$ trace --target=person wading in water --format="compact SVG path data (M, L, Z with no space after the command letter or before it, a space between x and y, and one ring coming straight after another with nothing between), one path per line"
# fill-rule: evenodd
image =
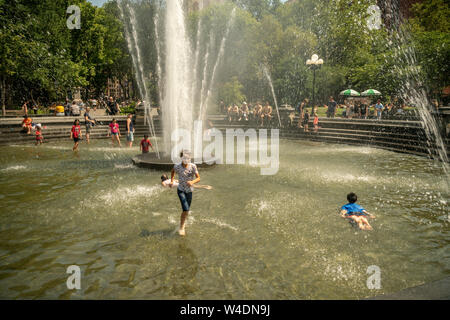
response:
M170 189L174 185L174 181L175 173L177 173L179 178L179 183L177 191L181 204L182 208L182 212L179 233L180 236L185 236L185 226L189 213L192 200L192 195L194 190L193 186L198 183L201 179L196 165L191 162L191 158L188 152L184 151L179 155L182 159L182 163L174 166L171 173L171 181L169 185Z

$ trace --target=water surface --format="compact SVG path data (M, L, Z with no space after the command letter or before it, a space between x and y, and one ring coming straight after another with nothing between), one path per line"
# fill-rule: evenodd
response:
M164 190L159 184L161 172L135 168L130 159L139 149L113 148L108 141L95 141L88 147L82 143L80 153L72 153L70 142L51 142L40 147L16 145L0 147L0 298L25 299L328 299L358 299L395 291L448 276L450 272L449 246L450 242L447 181L438 163L423 158L370 148L286 140L280 146L280 170L276 176L261 176L259 168L248 166L218 166L201 171L202 184L213 185L214 191L196 190L185 239L176 235L181 210L175 190ZM361 205L377 216L371 232L357 230L337 214L339 207L346 203L346 194L351 191L358 194ZM374 291L366 288L367 268L372 265L380 266L383 289ZM79 265L82 272L81 291L68 290L66 268L71 265Z

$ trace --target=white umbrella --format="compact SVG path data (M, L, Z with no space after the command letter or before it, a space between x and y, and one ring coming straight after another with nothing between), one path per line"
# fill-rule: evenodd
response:
M347 96L358 97L362 95L360 93L356 91L351 89L348 89L343 91L339 94L342 96Z

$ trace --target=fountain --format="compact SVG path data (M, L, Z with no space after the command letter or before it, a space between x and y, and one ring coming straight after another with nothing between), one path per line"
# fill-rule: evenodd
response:
M375 148L290 139L280 139L279 172L268 178L251 164L231 165L201 172L203 181L215 189L199 191L189 223L189 237L181 240L174 234L180 219L174 191L159 186L161 172L140 170L128 162L135 150L127 148L111 148L103 140L95 140L78 154L72 156L67 141L59 140L37 147L19 142L0 147L0 198L2 202L2 238L0 270L0 296L9 299L202 299L237 300L362 299L379 294L392 294L402 289L448 277L449 264L445 254L449 248L448 188L442 177L442 170L427 158ZM183 128L193 135L202 132L200 125L204 120L227 44L228 31L221 40L211 32L201 48L201 36L208 28L199 20L194 49L187 40L181 0L168 0L167 5L165 42L157 40L159 95L164 111L164 133L161 159L155 154L134 158L136 164L158 170L170 170L173 166L170 156L172 130ZM140 95L145 101L145 116L151 134L156 137L151 111L151 93L146 84L149 77L143 65L145 61L137 20L139 11L129 2L121 0L119 6ZM373 232L360 232L336 214L350 189L358 193L362 205L376 215ZM429 141L441 142L423 90L416 88L417 73L410 73L402 95L418 104ZM82 266L84 281L80 290L66 290L63 266L70 264ZM377 265L382 271L382 287L377 292L367 286L368 270ZM245 158L258 148L254 144L248 148L236 148L236 159ZM270 73L263 67L264 72L278 108ZM156 15L155 20L157 39L161 15ZM235 18L233 13L228 24L231 30ZM360 251L348 243L362 244ZM413 63L413 56L408 52L406 56ZM449 292L447 280L443 292Z
M163 144L162 153L151 153L134 157L133 161L136 165L148 168L165 170L171 168L176 158L172 134L180 128L189 131L194 138L200 135L194 135L194 118L197 111L197 120L204 122L207 115L207 109L211 102L212 91L218 68L224 56L226 42L234 21L236 9L232 10L225 34L221 42L210 76L208 78L208 60L213 41L214 34L210 33L210 41L207 45L202 80L200 89L197 75L200 64L200 52L202 28L201 18L198 22L195 53L191 47L187 35L184 9L182 0L166 1L165 16L165 55L164 74L161 65L161 54L159 28L159 13L155 14L156 51L158 56L158 60L156 68L158 74L159 88L159 97L162 109ZM141 97L145 97L145 122L149 124L149 131L153 139L157 141L154 128L153 119L150 110L151 98L146 87L143 66L140 51L139 41L136 30L137 23L133 6L118 1L122 20L125 22L125 34L136 73L136 79ZM196 95L199 95L199 111L194 110ZM195 159L197 164L201 166L205 164L203 159ZM125 10L127 11L130 18L127 22Z
M391 71L395 74L404 77L404 82L401 88L400 95L403 100L411 104L416 106L421 120L427 141L429 154L431 158L437 158L441 162L447 184L449 171L448 162L447 149L441 134L438 123L432 114L431 103L428 98L421 79L420 71L418 67L416 53L414 47L410 45L411 41L411 35L402 22L403 21L397 2L387 2L386 5L389 18L392 22L392 27L394 31L391 35L391 40L388 45L390 49L394 49L394 56L398 62Z
M265 75L267 79L270 86L274 101L276 108L278 119L280 129L282 126L278 104L274 89L272 80L268 70L266 66L263 65L262 68Z

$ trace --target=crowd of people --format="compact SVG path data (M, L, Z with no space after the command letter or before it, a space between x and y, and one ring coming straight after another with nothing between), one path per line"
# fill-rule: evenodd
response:
M390 102L384 105L381 99L377 99L373 104L369 98L354 98L346 99L339 105L331 95L327 104L311 106L309 99L305 99L296 105L295 109L288 116L288 126L296 126L308 132L311 120L316 132L319 128L319 108L325 108L327 118L331 118L340 117L350 119L373 119L380 120L392 117L406 116L406 105L400 102L397 98ZM226 106L222 100L219 104L219 108L222 113L226 113L227 117L228 123L246 123L260 127L269 127L273 125L273 119L277 120L277 115L274 115L274 110L267 101L264 105L259 102L247 104L245 101L241 105L233 104ZM298 122L294 125L294 119L298 116ZM285 118L281 120L285 123Z
M259 101L254 104L248 104L244 101L240 107L236 104L226 107L222 100L220 103L220 108L222 111L227 113L229 123L236 122L240 122L253 123L258 126L271 126L274 118L272 105L271 107L268 101L263 105Z
M346 99L343 104L336 106L343 110L342 117L350 119L374 119L381 120L388 117L402 116L406 115L406 105L401 103L400 103L398 99L394 99L394 101L383 105L381 99L377 99L376 103L372 103L367 99ZM329 108L330 102L327 105Z
M65 103L56 102L51 104L48 108L44 108L39 105L39 103L34 100L26 100L22 106L22 111L24 115L38 114L39 110L44 110L48 114L54 114L57 116L79 116L89 107L95 111L99 108L104 109L107 115L119 115L121 111L121 106L125 106L127 102L124 100L121 104L113 97L111 96L107 98L90 99L85 102L81 99L75 99L71 101L66 97Z
M33 130L36 135L36 145L43 143L44 137L42 132L43 126L39 123L34 123L32 118L28 114L24 115L21 125L22 127L22 132L31 135ZM85 110L83 117L85 130L86 143L90 144L90 135L94 127L98 125L103 125L103 123L96 120L90 114L91 109L88 105ZM79 119L75 119L70 132L70 139L73 139L74 143L73 149L74 151L78 150L79 143L82 139L83 135ZM121 144L121 134L119 125L114 117L109 125L108 135L112 138L113 147L116 143L120 148ZM128 147L132 148L134 140L135 129L132 114L128 114L126 124L126 136ZM146 136L141 142L141 149L144 153L149 152L148 147L154 148ZM146 143L150 144L147 147Z

